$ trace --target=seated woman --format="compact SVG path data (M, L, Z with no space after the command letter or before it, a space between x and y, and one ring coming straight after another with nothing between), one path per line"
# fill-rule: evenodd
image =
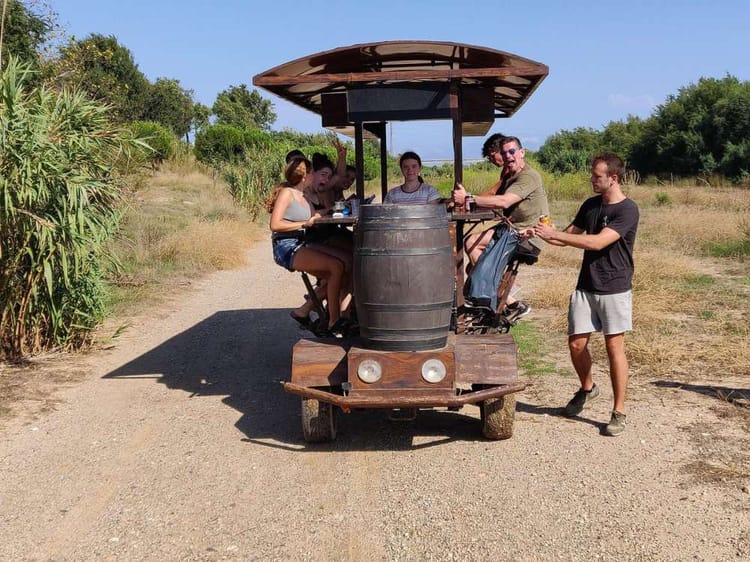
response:
M335 138L333 142L338 154L338 161L335 169L332 162L326 155L319 153L314 153L312 157L313 174L312 185L313 194L309 197L314 207L323 213L327 213L332 209L335 202L344 199L343 191L351 185L349 178L352 173L347 171L346 159L347 149ZM337 257L344 260L347 267L347 271L351 271L351 267L353 247L353 237L352 232L340 225L325 225L314 229L307 233L307 241L325 245L328 248L336 248L344 253L333 253Z
M304 194L310 187L312 181L311 164L307 159L296 157L285 167L285 177L287 181L273 190L266 203L266 208L271 215L270 224L272 235L274 260L278 264L291 271L301 271L314 275L325 282L329 318L327 335L343 337L347 324L340 318L340 293L345 270L344 263L339 259L312 246L308 246L304 239L304 229L312 226L320 217Z
M420 175L422 165L420 157L414 152L408 151L403 154L399 160L399 164L404 177L404 183L388 191L382 203L389 204L416 204L439 203L442 197L433 186L426 184Z

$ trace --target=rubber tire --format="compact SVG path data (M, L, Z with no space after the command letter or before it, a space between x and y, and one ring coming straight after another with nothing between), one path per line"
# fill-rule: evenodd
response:
M301 405L301 412L303 436L304 440L309 443L316 443L329 442L335 440L336 436L336 430L335 407L329 403L310 398L302 398Z
M498 398L487 399L480 404L480 408L482 428L482 434L485 438L493 440L501 440L510 438L513 434L513 428L516 404L516 399L514 394L509 394Z

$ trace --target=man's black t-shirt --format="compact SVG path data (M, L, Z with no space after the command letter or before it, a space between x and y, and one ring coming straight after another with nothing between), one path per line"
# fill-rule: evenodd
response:
M601 195L587 199L579 210L572 224L590 234L597 234L607 227L616 231L621 236L617 241L600 250L585 250L577 285L577 289L599 294L614 294L629 291L632 287L632 279L634 268L632 253L639 219L639 211L636 203L627 198L615 204L605 204Z

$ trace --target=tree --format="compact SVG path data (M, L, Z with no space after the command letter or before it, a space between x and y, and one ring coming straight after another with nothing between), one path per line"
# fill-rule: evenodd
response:
M226 90L219 93L212 109L217 119L217 123L242 128L260 128L268 130L276 119L276 115L273 111L273 103L269 100L265 100L255 89L250 92L244 83L239 86L231 86Z
M179 80L158 77L156 81L149 89L143 115L143 119L157 122L172 130L179 137L186 136L190 129L194 114L193 90L182 89Z
M149 82L136 65L131 52L125 47L120 45L115 37L93 34L81 41L73 39L61 51L61 56L58 62L57 75L65 77L65 83L81 88L94 99L105 102L111 107L112 117L115 122L130 122L142 119L149 92Z
M571 131L563 130L548 138L536 154L539 161L545 168L553 172L566 173L589 170L591 158L600 150L602 143L602 133L590 128L579 127Z
M614 152L625 160L629 161L634 148L640 144L643 134L645 121L637 116L629 115L625 121L613 121L606 125L601 136L601 149Z
M191 122L191 129L194 135L195 136L209 126L209 117L212 111L207 106L201 103L195 103L193 107L193 112Z
M642 141L634 150L633 163L642 175L650 174L688 176L706 174L720 174L736 181L742 181L750 171L750 144L748 138L750 131L750 84L728 75L722 79L702 78L697 83L680 89L677 95L670 96L665 103L659 106L653 116L645 123Z
M18 0L9 0L0 4L0 8L5 7L4 19L1 23L2 31L0 35L0 67L4 67L11 55L16 56L21 62L34 63L38 61L38 50L56 26L54 13L42 14L35 13L23 3Z

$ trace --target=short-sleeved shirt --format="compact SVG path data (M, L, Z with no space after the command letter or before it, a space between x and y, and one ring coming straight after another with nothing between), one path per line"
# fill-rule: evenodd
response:
M541 215L549 214L549 205L540 174L527 164L519 173L505 178L496 192L497 195L503 195L507 193L512 193L521 197L521 201L503 210L503 214L511 220L516 227L525 228L535 225Z
M503 195L507 193L512 193L521 197L521 201L504 209L503 214L511 220L517 228L527 228L535 225L541 215L549 215L549 205L540 174L526 163L522 170L514 175L504 178L495 195ZM528 241L537 247L541 247L541 243L533 238Z
M413 192L406 192L402 189L403 185L398 186L388 191L382 203L391 204L427 204L439 200L441 197L438 191L432 186L425 183L421 183L418 189Z
M615 204L604 204L601 194L586 200L579 210L572 224L589 234L598 234L606 227L615 230L620 236L615 242L600 250L585 250L576 289L598 294L615 294L631 290L634 269L633 250L639 219L639 209L635 202L627 198Z

